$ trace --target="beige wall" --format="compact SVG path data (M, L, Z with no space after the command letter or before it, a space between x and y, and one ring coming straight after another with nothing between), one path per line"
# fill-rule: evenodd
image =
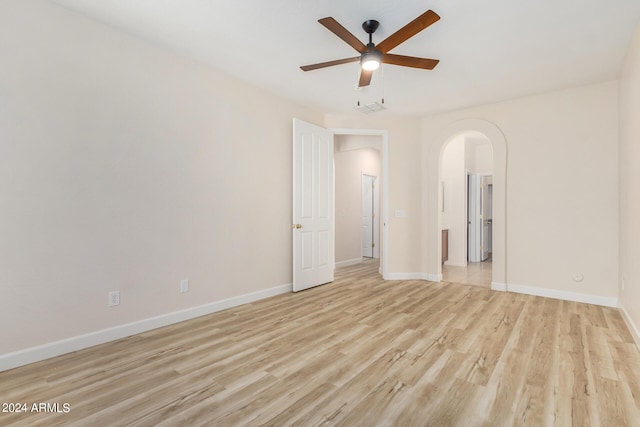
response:
M378 177L378 185L382 182L381 169L381 156L380 149L372 148L365 148L353 149L363 144L351 141L363 139L356 136L343 135L336 136L335 165L335 204L336 212L335 235L335 251L337 263L361 259L362 251L362 238L361 234L362 216L362 174L365 174ZM381 146L380 137L368 136L363 142L368 145L369 140ZM380 230L375 230L376 235L380 236Z
M640 24L631 43L620 80L620 234L620 304L631 324L637 342L640 347L640 202L640 170L638 164L640 154Z
M425 170L436 163L433 158L441 153L441 146L454 135L447 135L446 131L452 123L471 118L483 119L498 127L506 140L507 147L506 244L504 274L505 283L527 287L616 299L617 295L618 259L618 98L617 81L599 84L519 99L425 118L422 122L424 157L423 166ZM438 182L437 175L426 182L425 194L427 198L428 230L438 230L438 217L430 207L435 203L431 194ZM427 252L429 273L434 274L439 265L432 232L424 235L426 246L432 249ZM578 273L584 276L583 282L573 281L573 275ZM497 183L494 178L494 203ZM494 213L494 225L500 212ZM499 262L496 258L494 240L494 263Z
M0 343L0 354L51 342L224 299L291 283L291 242L292 116L321 124L324 117L225 75L69 12L46 1L3 0L0 10L0 249L0 323L5 326ZM107 291L121 290L121 306L107 308ZM191 292L179 294L179 280L189 278Z

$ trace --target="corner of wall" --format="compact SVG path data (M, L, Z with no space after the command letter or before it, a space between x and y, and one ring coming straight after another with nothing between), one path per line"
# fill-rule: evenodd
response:
M621 302L619 308L621 314L633 338L638 349L640 350L640 328L636 325L631 317Z

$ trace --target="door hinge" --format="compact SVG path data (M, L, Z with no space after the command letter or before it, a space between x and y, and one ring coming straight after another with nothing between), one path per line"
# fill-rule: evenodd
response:
M372 214L371 218L372 217L373 220L375 218L375 214Z
M375 246L375 243L372 243L372 248L376 247Z

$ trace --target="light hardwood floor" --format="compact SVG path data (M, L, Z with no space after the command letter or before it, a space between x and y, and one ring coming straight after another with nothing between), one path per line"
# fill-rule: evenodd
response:
M490 288L492 279L492 260L481 262L470 262L464 267L454 266L443 264L442 269L443 281L480 286Z
M286 294L12 370L0 373L0 401L5 402L30 402L69 403L69 413L0 413L0 425L141 426L282 426L286 425L401 426L590 426L640 425L640 354L617 309L495 291L475 286L417 281L381 281L374 260L358 266L336 270L336 282L295 294Z

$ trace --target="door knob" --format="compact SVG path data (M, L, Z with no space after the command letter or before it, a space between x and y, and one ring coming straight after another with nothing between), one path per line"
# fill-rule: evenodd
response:
M300 229L302 228L302 224L297 224L295 225L296 229Z

